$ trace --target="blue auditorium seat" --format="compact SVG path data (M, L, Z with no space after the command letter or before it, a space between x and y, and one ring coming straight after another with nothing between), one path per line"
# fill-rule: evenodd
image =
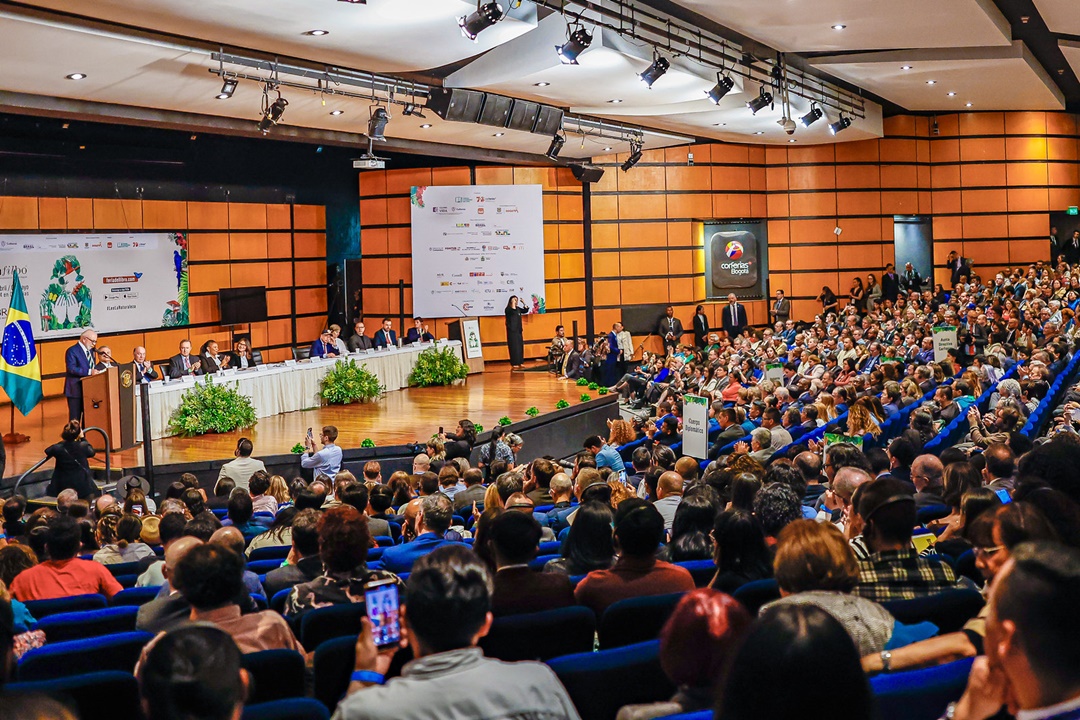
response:
M130 671L107 670L47 680L25 681L10 683L3 686L4 694L38 694L69 703L76 709L81 720L138 720L141 716L137 681Z
M291 549L291 545L286 545L282 546L267 546L254 549L248 556L248 562L276 559L283 560L287 558Z
M49 644L126 632L134 631L138 606L119 606L101 609L49 615L39 621L36 629L44 631Z
M940 717L948 703L959 700L966 686L973 659L967 658L935 667L904 672L878 674L870 680L872 691L877 699L880 720L935 720Z
M680 592L661 595L629 598L612 603L602 614L599 624L599 648L604 649L626 646L651 640L658 638L660 630L684 594Z
M556 658L548 663L566 689L581 717L591 720L613 720L622 705L656 702L670 698L675 689L660 667L659 656L659 640L591 653L583 653Z
M761 607L770 602L781 598L779 588L776 579L765 579L747 583L736 590L733 596L745 606L752 616L756 616Z
M107 604L106 597L101 594L86 594L59 598L33 601L29 601L25 604L31 615L39 620L46 616L53 614L106 608Z
M591 651L593 647L596 621L594 612L579 605L534 613L496 617L488 634L479 642L486 656L508 661L531 660L545 661L558 656Z
M44 680L105 670L115 670L132 672L144 646L153 638L153 634L145 632L126 632L107 636L49 644L29 651L20 659L16 669L19 681Z
M898 621L907 624L915 624L921 622L931 622L939 628L941 634L959 631L967 621L976 616L986 602L979 591L971 588L960 588L910 600L888 601L881 603Z
M339 700L348 687L355 662L355 637L339 637L320 644L314 651L314 672L313 697L329 709L335 708Z
M330 715L326 706L316 700L305 698L293 698L284 700L248 705L243 708L242 720L329 720Z
M305 696L305 659L298 651L282 649L273 649L242 655L242 665L248 672L251 679L247 703L262 703Z
M160 586L152 586L148 587L138 587L126 589L115 594L109 601L109 607L128 606L139 606L152 600L156 597L160 590Z
M361 629L361 620L365 615L365 602L358 602L308 610L303 613L300 620L300 630L298 638L306 650L314 650L325 641L342 636L349 636L355 640Z
M713 560L710 559L706 560L697 560L677 562L675 564L688 570L691 574L695 582L695 586L700 588L708 586L715 575L717 570L716 566Z

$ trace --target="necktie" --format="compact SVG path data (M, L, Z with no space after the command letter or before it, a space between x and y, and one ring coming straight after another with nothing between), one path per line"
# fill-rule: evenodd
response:
M736 305L732 303L731 308L731 317L733 326L737 324Z
M190 369L189 356L183 356L184 362L184 366L185 370Z

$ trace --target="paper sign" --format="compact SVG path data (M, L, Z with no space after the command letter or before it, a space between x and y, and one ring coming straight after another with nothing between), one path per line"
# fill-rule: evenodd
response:
M709 399L705 397L686 395L684 399L683 412L683 454L699 459L706 459L708 455L708 419Z

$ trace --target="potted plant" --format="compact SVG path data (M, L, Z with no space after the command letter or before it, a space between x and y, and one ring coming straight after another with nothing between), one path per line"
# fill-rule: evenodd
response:
M214 383L212 376L207 376L205 381L199 381L190 389L183 393L180 404L169 419L168 429L175 434L188 437L210 433L218 433L229 432L236 429L253 427L257 421L251 398L238 392L236 383L231 385Z
M366 402L380 397L385 390L374 373L367 369L366 364L357 365L355 360L350 359L347 361L339 360L321 381L320 397L329 404L348 404L356 402Z
M416 364L408 378L409 386L423 387L464 383L467 377L468 367L461 359L456 348L446 347L442 349L430 348L423 351L417 358Z

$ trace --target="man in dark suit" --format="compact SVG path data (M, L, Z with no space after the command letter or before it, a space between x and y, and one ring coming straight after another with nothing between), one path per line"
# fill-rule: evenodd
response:
M736 295L733 293L728 294L728 305L723 309L722 326L729 338L733 340L742 333L748 323L745 307L737 301Z
M786 322L790 316L790 300L787 299L783 290L777 290L775 300L772 306L772 313L773 323L780 322Z
M476 468L471 468L463 474L464 489L454 494L453 500L454 514L465 516L472 513L472 506L474 502L482 509L486 490L482 484L483 478L483 472Z
M435 338L429 331L422 318L416 317L414 320L414 327L409 329L403 344L412 344L420 342L434 342Z
M397 347L397 338L396 334L392 329L392 322L390 318L384 318L382 322L382 328L375 333L374 342L376 348Z
M1066 258L1066 263L1075 264L1080 260L1080 230L1074 230L1070 238L1066 241L1064 251Z
M348 345L350 352L372 349L374 348L374 343L371 338L367 337L365 333L365 324L361 321L357 321L354 326L354 335L349 338Z
M659 323L657 333L662 338L665 348L669 354L673 354L681 340L684 331L681 321L674 316L673 306L669 305Z
M98 337L96 331L89 329L83 332L77 342L66 351L65 356L66 375L65 379L64 394L67 400L69 411L69 420L81 420L83 412L83 391L81 383L82 378L95 374L94 348Z
M333 339L332 333L329 329L325 329L317 340L311 345L310 358L334 357L338 357L338 351Z
M961 277L970 277L970 268L965 258L958 255L956 251L951 251L947 257L947 267L950 272L950 288L955 287L959 282Z
M133 360L131 366L135 382L140 383L144 383L159 379L158 373L151 362L146 359L146 350L143 346L138 346L133 349Z
M491 547L496 561L497 571L493 579L493 590L491 602L491 611L495 616L537 612L575 605L572 586L566 573L533 572L527 564L536 556L541 535L541 526L529 513L510 509L498 517L490 525Z
M737 415L734 409L729 408L720 410L715 416L721 429L709 453L709 459L717 459L720 450L734 441L742 439L746 434L744 429L737 421Z
M902 286L905 291L909 293L913 291L921 291L923 280L919 273L914 267L912 263L908 262L905 266L905 271L902 277Z
M197 376L203 374L200 360L196 357L191 357L191 341L186 339L179 344L179 354L170 358L169 371L169 376L174 379L189 375Z
M694 343L696 348L704 348L707 343L707 337L710 330L708 318L704 311L704 306L700 305L696 308L692 323L692 330L694 337Z
M900 285L898 276L892 263L887 263L881 282L882 290L882 297L883 301L887 300L895 304L898 298Z

